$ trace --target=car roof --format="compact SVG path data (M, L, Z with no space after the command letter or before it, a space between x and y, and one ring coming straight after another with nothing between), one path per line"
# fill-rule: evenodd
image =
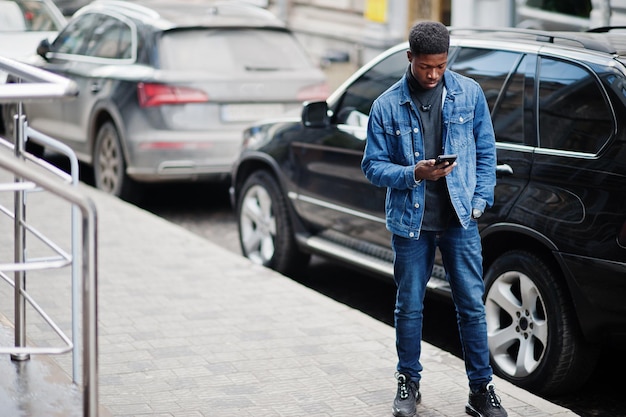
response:
M197 27L257 27L286 29L286 24L269 11L259 7L243 2L232 1L200 0L98 0L80 9L75 16L89 12L119 13L163 30Z
M494 28L490 29L480 28L458 28L450 27L451 35L461 38L468 35L473 39L508 41L519 44L545 45L550 44L568 49L583 50L595 53L624 57L626 53L626 27L603 27L589 30L584 32L564 31L549 31L513 28Z
M448 27L453 43L457 45L465 40L470 42L477 41L486 46L505 43L509 46L516 45L524 45L529 46L531 50L539 51L544 46L550 46L561 47L567 50L579 52L584 51L604 58L617 59L626 66L626 26L618 26L614 27L601 27L584 32L566 31L549 31L509 27L495 28L473 27ZM409 48L409 41L403 41L382 52L354 72L341 86L331 93L327 101L332 103L339 99L344 88L365 73L381 59L390 55Z

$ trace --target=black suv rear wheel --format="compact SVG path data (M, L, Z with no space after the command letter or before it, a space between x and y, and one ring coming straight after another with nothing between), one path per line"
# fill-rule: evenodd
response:
M588 345L581 336L566 290L551 267L539 257L527 251L515 250L501 255L489 268L485 276L486 286L486 306L490 355L495 373L521 387L543 394L556 394L574 390L584 383L593 370L598 357L596 349Z

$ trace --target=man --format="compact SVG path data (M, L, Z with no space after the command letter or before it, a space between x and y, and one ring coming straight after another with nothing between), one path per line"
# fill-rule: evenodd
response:
M419 22L411 28L407 55L409 63L406 74L374 102L370 113L366 146L361 169L374 186L386 187L386 225L392 236L394 255L394 277L397 288L396 303L394 313L398 361L396 375L398 386L392 410L395 417L408 417L416 415L416 405L420 400L419 385L423 368L420 362L424 296L433 266L436 248L441 252L457 313L457 317L470 391L466 412L475 417L503 417L508 416L493 388L483 299L482 250L477 221L487 206L492 205L496 168L495 139L489 111L482 89L476 82L446 69L449 45L449 32L443 24L436 22ZM436 163L436 157L441 154L457 154L456 162Z

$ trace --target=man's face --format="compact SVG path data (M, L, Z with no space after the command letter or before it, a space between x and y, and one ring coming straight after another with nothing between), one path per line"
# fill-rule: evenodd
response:
M415 78L424 89L432 89L438 84L446 69L448 53L447 52L439 54L414 54L408 49L407 54L412 74Z

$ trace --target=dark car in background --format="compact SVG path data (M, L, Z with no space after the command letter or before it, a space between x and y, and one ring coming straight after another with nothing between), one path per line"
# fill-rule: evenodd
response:
M0 56L13 59L22 59L32 54L41 40L45 38L54 38L67 23L65 18L52 0L2 0L0 4ZM0 72L0 84L5 82L7 74Z
M16 59L23 58L31 54L39 43L44 37L53 38L67 23L62 13L51 0L2 0L0 4L0 56ZM5 80L1 77L0 82Z
M573 391L586 382L604 346L626 341L626 124L626 34L605 29L592 33L518 30L452 29L448 68L478 80L487 96L497 140L497 181L494 204L478 221L483 243L489 347L495 373L528 390L547 395ZM236 212L242 253L253 261L287 274L306 266L310 255L316 254L386 278L393 278L393 257L384 212L385 189L371 186L360 169L366 138L367 119L373 100L401 77L407 68L406 43L389 49L359 70L325 101L305 103L300 115L254 124L244 133L244 146L232 170L231 199ZM438 261L428 287L433 293L451 295L443 267Z
M276 116L301 106L302 101L324 99L329 95L325 74L311 60L292 32L275 16L265 9L242 3L189 0L166 1L158 0L114 1L103 0L94 2L78 11L52 43L43 42L31 63L75 81L79 89L78 98L52 105L47 102L23 104L29 126L70 146L87 166L93 166L95 186L100 189L125 199L135 198L139 183L173 181L225 181L240 148L242 130L256 119ZM10 127L15 109L6 105L3 117Z

